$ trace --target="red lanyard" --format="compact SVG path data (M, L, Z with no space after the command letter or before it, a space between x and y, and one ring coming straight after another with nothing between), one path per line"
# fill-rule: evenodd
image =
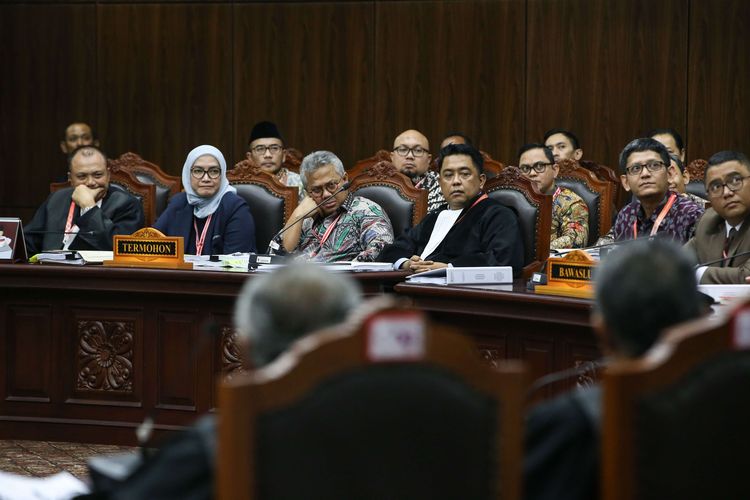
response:
M670 209L673 205L676 199L677 195L674 193L672 193L669 198L667 202L659 214L651 231L650 236L655 235L660 225ZM637 217L633 224L633 239L637 239Z
M64 237L67 237L69 232L71 232L72 226L72 222L75 210L76 205L74 201L71 201L71 202L65 228L65 233Z
M557 198L561 192L561 188L558 186L556 190L553 195L553 200Z
M201 255L204 245L205 239L213 214L211 214L207 218L201 234L199 239L198 235L198 231L196 219L194 217L194 225L196 241L196 255Z
M312 255L313 257L318 254L327 240L330 236L332 232L339 220L343 214L342 211L333 221L328 227L322 237L323 238L319 237L315 231L313 231L313 234L319 242L319 247Z
M415 184L414 185L415 188L420 188L422 184L423 184L426 179L426 176L420 180L420 181Z
M465 210L455 223L453 224L454 226L461 222L461 221L470 210L475 206L482 201L486 199L488 199L488 195L485 193L480 196L469 208Z

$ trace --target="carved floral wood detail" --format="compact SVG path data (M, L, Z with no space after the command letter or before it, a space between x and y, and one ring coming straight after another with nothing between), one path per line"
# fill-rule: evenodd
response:
M524 179L520 169L514 166L507 166L499 174L494 178L499 180L495 181L500 184L511 185L519 183L519 179Z
M106 391L133 392L133 365L134 321L82 321L77 322L78 343L76 357L77 374L76 389L87 391Z
M250 159L244 159L236 164L233 168L227 171L227 178L230 182L237 181L241 181L246 179L249 177L254 177L258 176L262 169Z
M705 159L697 159L690 162L685 168L688 173L689 173L691 181L704 181L705 177L705 169L708 163Z
M244 372L244 363L242 353L237 341L237 334L235 330L229 326L223 326L221 329L221 371L225 379L229 380L235 375Z
M574 367L577 371L576 384L577 387L585 388L593 385L599 380L598 371L598 366L595 362L588 360L574 360Z
M393 164L389 161L382 160L366 168L363 173L378 180L385 180L391 178L395 176L399 173Z
M494 368L498 368L498 361L506 359L503 353L500 349L488 348L480 348L479 351L480 357L489 365Z

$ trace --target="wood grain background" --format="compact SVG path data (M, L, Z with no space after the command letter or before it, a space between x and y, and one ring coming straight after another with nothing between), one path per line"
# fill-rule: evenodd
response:
M676 127L686 139L689 158L706 158L720 149L736 148L750 154L750 57L750 2L743 0L587 0L353 1L292 2L42 0L0 4L0 149L3 159L0 186L0 215L19 215L27 221L48 193L48 182L65 175L65 162L58 145L65 126L76 119L91 122L110 157L132 150L177 175L190 148L206 142L218 146L231 164L242 159L251 125L262 118L277 121L289 144L306 153L315 149L332 149L348 165L392 144L394 135L412 126L426 132L434 148L447 131L460 130L474 138L481 148L505 163L515 163L519 145L540 139L546 128L571 128L580 136L587 158L614 166L625 143L652 127Z

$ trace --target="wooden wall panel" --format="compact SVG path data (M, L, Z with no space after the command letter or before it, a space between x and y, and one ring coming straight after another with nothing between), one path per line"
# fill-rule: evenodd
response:
M12 305L7 312L7 331L2 337L5 354L3 365L7 367L7 378L4 390L6 400L48 402L54 393L50 376L54 369L52 365L54 346L52 336L52 307L37 304Z
M738 149L750 155L750 58L750 32L748 26L750 22L750 2L743 0L716 0L708 2L692 0L690 16L690 60L688 84L689 95L688 108L688 132L687 137L688 157L708 159L712 154L724 149Z
M686 82L688 37L688 0L570 0L564 1L528 0L527 94L525 99L527 114L526 138L527 142L540 142L546 130L556 127L568 128L577 133L584 149L584 157L615 167L619 153L627 142L653 127L674 127L681 131L686 130Z
M134 151L171 174L179 175L188 152L199 144L212 144L231 158L232 144L232 36L231 5L172 5L120 4L98 6L99 37L98 64L100 77L97 97L99 101L99 133L105 139L104 146L112 157L126 151Z
M183 311L163 312L159 314L157 338L157 353L158 373L162 375L158 382L157 408L195 411L197 404L197 396L196 375L198 371L198 365L197 352L194 347L198 345L199 316L193 312L184 309Z
M79 120L95 121L97 105L96 92L98 85L96 66L96 14L94 5L1 5L0 10L0 60L3 66L0 82L0 150L3 154L0 187L0 215L17 215L27 221L49 193L49 183L64 176L67 170L64 156L59 147L65 126L72 121Z
M235 21L234 64L235 121L234 125L235 161L243 160L251 127L259 120L271 120L278 124L287 144L300 150L305 154L315 149L327 149L336 153L347 166L363 151L372 150L373 97L372 93L374 40L372 17L373 6L372 2L328 3L294 4L267 3L235 5L233 17Z
M497 1L487 0L471 2L380 2L376 4L376 49L374 89L375 94L374 135L376 144L374 149L360 152L361 159L381 148L390 149L397 134L408 128L417 128L428 136L434 154L445 133L456 130L465 132L484 150L494 157L504 159L509 156L523 136L524 51L525 47L524 0Z

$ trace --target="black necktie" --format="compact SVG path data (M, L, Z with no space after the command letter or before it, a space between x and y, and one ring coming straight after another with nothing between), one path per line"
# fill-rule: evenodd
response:
M737 234L737 228L732 227L729 232L724 244L723 255L725 259L729 257L729 253L730 247L734 240ZM728 266L732 259L730 258L723 262L722 267Z

